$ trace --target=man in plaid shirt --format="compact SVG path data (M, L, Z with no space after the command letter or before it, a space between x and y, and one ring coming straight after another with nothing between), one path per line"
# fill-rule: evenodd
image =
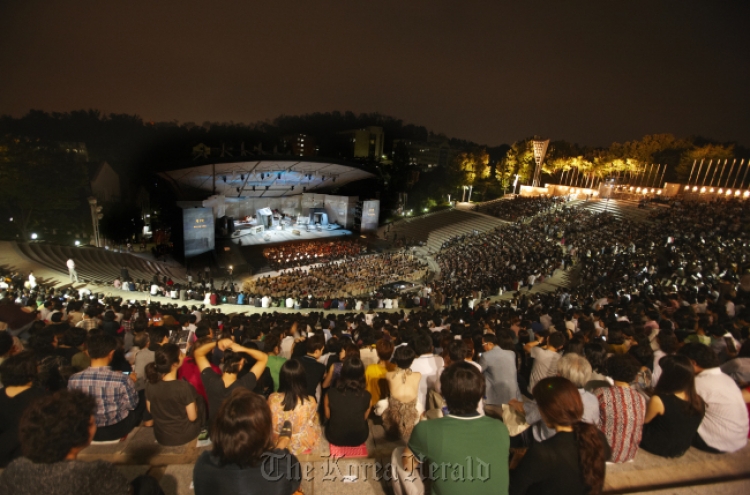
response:
M97 429L94 441L108 441L120 439L128 434L143 418L146 404L145 397L141 397L135 388L133 379L129 376L122 373L111 370L110 365L118 342L114 337L95 330L87 340L87 351L91 360L91 366L83 371L71 376L67 387L72 390L79 390L95 398L97 403L96 421Z

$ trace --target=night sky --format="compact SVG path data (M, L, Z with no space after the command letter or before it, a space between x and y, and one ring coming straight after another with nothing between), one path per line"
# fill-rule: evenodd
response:
M454 136L494 146L533 135L597 146L639 138L646 134L671 132L679 136L698 135L750 145L750 3L746 0L599 1L403 0L277 0L270 2L243 0L148 0L112 1L0 0L0 113L21 116L31 108L52 111L97 108L105 112L139 114L144 120L191 122L218 121L253 122L287 114L333 111L380 112Z

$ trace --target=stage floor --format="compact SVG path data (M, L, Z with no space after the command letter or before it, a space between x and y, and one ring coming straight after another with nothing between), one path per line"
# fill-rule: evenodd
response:
M301 235L296 235L292 233L292 227L285 230L267 230L261 233L255 234L248 233L239 237L231 239L232 243L240 246L271 245L298 241L321 240L352 235L352 231L344 229L326 230L317 231L312 229L309 233L306 229L298 229Z

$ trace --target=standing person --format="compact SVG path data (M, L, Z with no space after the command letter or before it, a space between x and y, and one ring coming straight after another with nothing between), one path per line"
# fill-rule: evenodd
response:
M369 426L367 421L370 411L370 394L365 389L364 365L359 357L353 357L345 360L336 387L329 389L324 401L324 408L326 417L329 421L326 430L326 437L331 444L338 446L359 446L365 443L369 435Z
M280 384L278 393L272 393L267 400L272 414L272 440L276 443L279 439L286 423L291 425L292 434L288 448L294 454L300 454L309 453L317 448L321 437L320 423L317 411L318 404L313 397L307 395L305 375L304 369L297 360L290 360L283 363L280 372Z
M177 379L177 370L185 357L177 344L168 343L156 349L154 361L148 364L145 369L148 381L146 388L147 409L153 417L155 438L159 444L167 446L183 445L197 438L201 430L204 414L203 403L194 388L187 381Z
M422 411L426 410L428 391L438 389L439 379L440 375L444 367L443 357L435 355L431 335L427 332L418 334L414 339L412 346L417 356L414 360L411 366L412 371L421 373L421 377L419 387L419 393L417 397L417 406Z
M710 347L697 343L684 344L677 354L684 355L690 360L696 374L695 383L696 391L706 403L705 415L693 442L693 446L701 450L714 453L730 453L742 449L747 443L749 425L748 420L748 413L741 390L732 379L721 371L718 358Z
M549 377L539 381L533 389L533 395L545 424L555 432L554 436L531 447L511 476L510 483L510 495L522 495L529 493L544 495L573 494L599 495L602 491L606 468L606 461L610 455L610 449L605 436L595 426L583 421L584 406L579 391L574 384L562 377Z
M648 403L642 439L640 445L642 449L657 455L670 458L682 456L690 447L705 414L705 405L695 388L695 379L693 367L689 359L681 355L666 355L660 360L661 378L655 388L655 392Z
M514 400L521 401L521 395L518 384L515 352L500 348L497 344L497 337L492 334L483 334L482 339L482 346L484 350L479 360L479 364L484 375L486 383L486 402L484 406L485 413L498 419L502 419L502 405Z
M67 266L71 283L79 283L77 272L75 268L75 263L73 259L70 257L67 261Z

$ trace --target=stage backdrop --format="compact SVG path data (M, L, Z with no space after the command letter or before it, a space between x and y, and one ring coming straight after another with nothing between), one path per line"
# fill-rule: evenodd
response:
M196 256L214 249L215 245L215 240L214 217L212 208L187 208L183 210L184 253L185 258Z

